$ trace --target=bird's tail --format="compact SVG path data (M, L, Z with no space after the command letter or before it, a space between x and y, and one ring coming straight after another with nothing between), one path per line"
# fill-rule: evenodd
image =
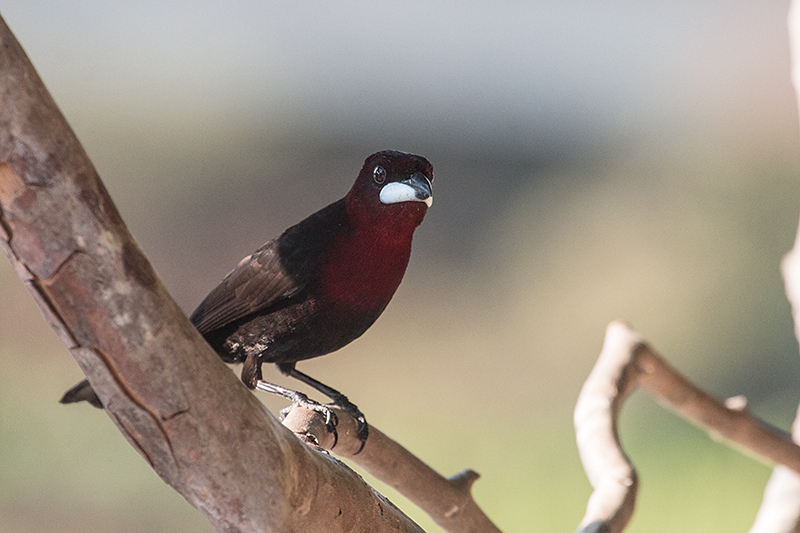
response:
M59 402L63 404L75 403L77 402L86 401L95 407L103 409L102 403L97 395L87 380L83 380L65 392Z

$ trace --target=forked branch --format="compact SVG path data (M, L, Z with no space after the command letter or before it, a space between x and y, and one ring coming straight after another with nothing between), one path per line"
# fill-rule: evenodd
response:
M580 395L575 410L576 437L583 464L594 490L588 504L586 514L580 525L581 531L606 531L610 533L623 531L633 512L637 487L637 476L619 441L617 423L622 405L626 397L639 387L652 395L663 405L707 431L715 438L721 438L766 459L783 465L800 474L800 449L786 433L754 417L739 397L721 403L692 383L672 367L623 322L614 322L609 325L601 354Z

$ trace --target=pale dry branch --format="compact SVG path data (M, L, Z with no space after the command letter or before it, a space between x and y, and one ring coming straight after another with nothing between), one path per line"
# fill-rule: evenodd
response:
M800 533L800 474L779 464L774 470L766 486L763 499L750 533ZM781 266L787 297L791 305L796 337L800 340L800 224L793 248L783 259ZM796 442L800 442L800 407L792 428L792 439ZM795 3L792 12L794 32L800 31L800 11ZM795 35L793 43L800 43L800 35ZM796 53L793 60L798 61L799 59ZM799 69L795 66L795 73Z
M0 17L0 244L47 320L80 365L116 426L165 482L205 514L218 531L417 532L421 529L342 463L306 445L283 427L226 367L180 311L133 240L92 165L5 22ZM451 483L467 494L471 475ZM400 466L408 457L389 458ZM441 505L453 505L449 495Z
M636 473L619 442L617 424L621 407L626 397L639 387L652 395L663 405L707 431L715 438L722 438L756 455L785 466L800 474L800 449L786 433L754 417L738 397L723 404L692 383L672 367L623 322L613 322L608 326L602 351L592 372L581 392L575 410L576 437L581 458L594 491L589 501L586 514L579 527L582 532L601 531L612 533L623 531L631 517L635 502L637 483Z
M777 465L774 470L765 488L763 500L749 533L800 533L800 475L794 471L782 465ZM797 423L800 418L800 411L795 421L791 437L797 442L800 435L800 428Z
M638 339L626 334L623 324L614 323L609 326L601 353L593 370L583 385L574 412L574 422L579 453L586 472L594 491L589 500L586 513L579 527L583 532L598 531L618 532L625 528L633 512L638 484L635 470L622 449L618 436L617 423L623 400L632 390L634 379L629 375L633 372L629 358L625 355L633 352Z
M800 474L778 464L774 470L765 488L763 500L753 525L749 533L800 533ZM787 297L791 305L796 339L800 342L800 224L796 239L792 250L784 257L781 266ZM800 2L795 0L791 4L788 20L792 65L792 78L798 100L800 103ZM792 439L800 444L800 407L792 427Z

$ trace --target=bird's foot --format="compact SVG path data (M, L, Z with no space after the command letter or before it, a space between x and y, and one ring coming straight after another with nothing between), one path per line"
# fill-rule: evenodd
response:
M331 404L343 410L353 417L357 423L356 435L360 442L360 446L356 454L360 453L363 449L367 439L369 431L365 416L345 395L299 371L295 367L294 363L282 364L278 363L278 367L280 371L289 376L299 380L327 396L332 400Z
M356 420L358 425L357 430L357 436L361 443L359 450L353 455L356 455L362 451L368 437L369 432L369 428L364 415L355 404L354 404L344 395L340 393L339 395L332 398L333 404L340 408L352 416Z
M330 406L322 404L316 401L311 399L303 393L289 389L261 380L256 383L256 389L261 391L279 395L290 400L294 404L320 413L325 416L326 430L334 435L334 448L338 440L338 434L336 428L338 424L338 417ZM284 419L293 406L289 406L280 411L280 420Z

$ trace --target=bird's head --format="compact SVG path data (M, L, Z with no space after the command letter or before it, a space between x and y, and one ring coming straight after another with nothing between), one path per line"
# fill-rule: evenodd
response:
M403 152L388 150L370 155L366 160L353 186L346 197L349 214L360 223L371 224L390 224L398 226L409 226L411 230L420 224L432 202L433 165L424 157Z

